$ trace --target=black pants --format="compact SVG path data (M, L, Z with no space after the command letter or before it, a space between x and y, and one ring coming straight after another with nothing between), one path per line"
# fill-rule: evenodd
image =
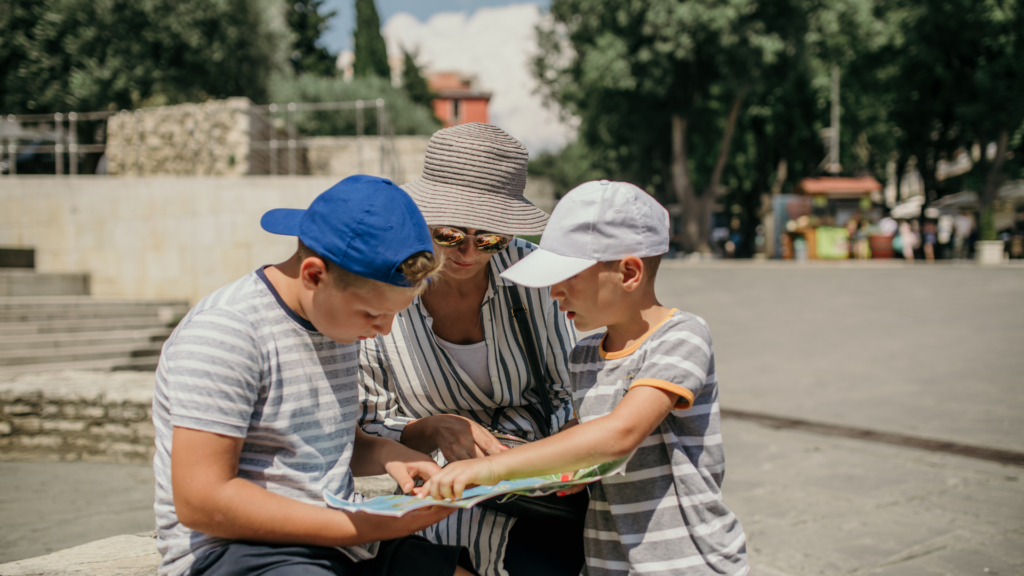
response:
M202 555L193 565L190 576L406 576L410 575L437 576L451 576L458 565L477 575L465 547L435 545L417 535L381 542L377 556L373 559L355 563L338 549L326 547L264 544L244 542L233 542Z
M584 532L584 520L542 519L522 517L517 519L509 534L509 541L504 558L504 566L511 576L578 576L583 566L584 560L583 538Z

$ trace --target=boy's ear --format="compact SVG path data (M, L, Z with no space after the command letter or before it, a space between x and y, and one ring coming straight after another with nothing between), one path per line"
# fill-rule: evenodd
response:
M299 277L304 287L308 290L312 291L327 281L327 269L325 264L320 258L311 256L304 259L300 265Z
M644 277L644 266L642 260L635 256L628 256L619 261L619 271L622 276L622 286L627 292L631 292L635 290L642 284Z

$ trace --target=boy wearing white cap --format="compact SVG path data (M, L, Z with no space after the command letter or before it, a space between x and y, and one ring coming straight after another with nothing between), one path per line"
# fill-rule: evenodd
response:
M581 340L573 351L570 363L574 410L580 424L555 435L497 455L451 463L417 492L422 496L458 498L467 486L578 469L632 455L623 473L593 483L585 533L586 569L588 575L665 573L695 575L748 574L744 532L739 521L725 506L720 489L724 474L724 456L719 419L718 391L710 333L704 320L692 314L662 306L655 295L654 280L662 254L668 251L669 217L664 208L642 190L626 182L587 182L567 194L555 208L538 249L501 275L529 287L551 286L551 295L581 332L607 326L607 331Z

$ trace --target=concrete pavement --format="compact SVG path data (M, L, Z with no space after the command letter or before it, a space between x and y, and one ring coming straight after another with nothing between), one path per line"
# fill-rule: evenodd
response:
M682 265L666 261L658 282L663 303L700 314L709 322L715 339L722 406L1024 452L1023 394L1024 356L1018 351L1024 334L1024 268L982 269L971 266L876 265L818 266L738 264ZM862 441L767 428L754 423L727 419L723 422L728 460L724 495L747 529L751 560L760 575L775 576L825 574L1024 574L1024 468ZM0 462L0 563L113 535L152 529L152 481L148 466L72 463Z
M1020 393L1024 380L1024 267L982 268L972 265L868 265L724 264L689 265L666 261L657 281L662 303L699 314L709 323L714 340L722 405L733 408L1020 451L1024 451L1024 394Z

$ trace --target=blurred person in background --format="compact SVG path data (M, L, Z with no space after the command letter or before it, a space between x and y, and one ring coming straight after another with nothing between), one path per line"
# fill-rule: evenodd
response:
M969 256L970 248L970 238L974 229L974 220L972 215L965 211L961 211L954 219L953 227L955 232L954 241L954 257L958 259L964 259Z
M930 262L934 262L935 258L935 246L937 243L937 228L935 222L930 222L925 223L923 231L923 250L926 261Z
M901 220L899 224L899 237L900 249L906 261L914 261L914 251L918 241L917 236L914 232L910 224L907 220Z

